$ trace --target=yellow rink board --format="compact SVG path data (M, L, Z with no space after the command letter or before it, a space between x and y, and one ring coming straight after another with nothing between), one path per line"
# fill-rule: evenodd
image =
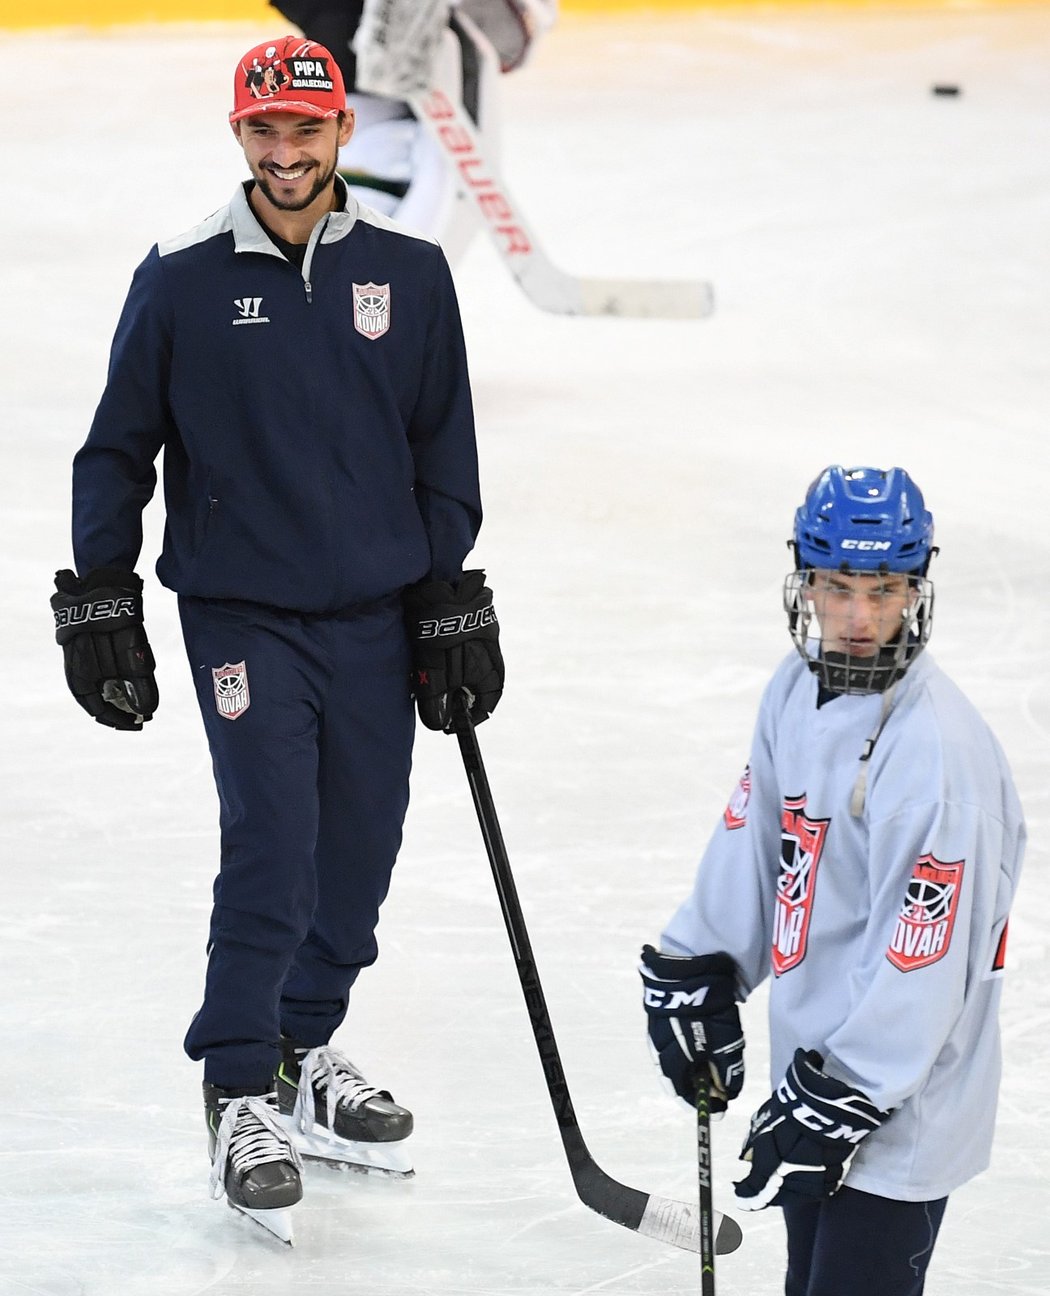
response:
M264 0L0 0L0 29L55 27L96 28L124 24L223 22L262 24L268 28L288 22ZM706 9L772 11L799 9L944 10L1050 7L1050 0L562 0L561 10L566 14L577 13L677 12Z

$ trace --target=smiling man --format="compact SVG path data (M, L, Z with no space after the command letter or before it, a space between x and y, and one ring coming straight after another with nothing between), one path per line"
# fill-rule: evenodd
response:
M933 517L906 470L831 465L814 480L796 514L783 602L794 648L765 689L745 770L702 857L693 890L663 932L660 950L644 946L641 967L651 1043L665 1076L679 1096L695 1106L700 1076L710 1076L711 1110L723 1110L744 1088L744 1038L737 1006L768 978L772 1094L755 1113L741 1154L748 1171L735 1186L740 1209L782 1208L788 1241L786 1296L920 1296L949 1194L988 1165L1001 1063L997 1022L1009 911L1018 881L1025 837L1021 808L1004 754L981 716L925 652L933 617Z
M70 691L96 721L118 731L139 732L158 706L153 657L142 627L142 511L156 488L155 460L163 449L166 526L157 575L175 593L220 801L221 854L209 935L205 996L185 1039L187 1053L202 1061L214 1192L290 1241L286 1211L302 1194L300 1153L407 1174L412 1169L404 1145L414 1118L329 1043L347 1013L351 985L378 954L375 930L401 840L414 730L412 695L427 727L447 728L453 691L468 689L476 722L485 719L500 698L503 676L496 621L482 571L462 572L481 522L474 421L460 317L447 262L438 247L358 204L336 173L336 158L354 128L337 64L325 47L292 35L251 49L235 68L232 124L252 176L216 214L186 234L155 246L136 271L114 339L107 384L73 473L73 546L77 571L59 571L52 603Z
M355 121L353 109L348 107L338 66L323 46L291 36L282 42L268 43L251 50L241 62L235 81L235 106L229 117L256 185L247 191L253 212L269 233L292 245L306 244L317 221L331 210L345 208L345 195L335 184L339 150L353 135Z

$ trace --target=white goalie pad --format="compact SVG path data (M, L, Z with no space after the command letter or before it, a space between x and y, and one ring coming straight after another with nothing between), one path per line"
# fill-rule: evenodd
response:
M398 223L438 240L450 264L456 264L481 226L475 206L464 191L459 172L449 165L442 149L403 103L351 95L350 100L358 112L358 125L351 140L340 153L340 164L347 169L409 184L401 200L350 183L357 199L393 217ZM468 42L467 46L446 26L432 65L433 83L453 102L462 103L470 81L470 97L479 133L492 157L500 156L499 59L490 44L465 15L459 18L459 27Z
M431 87L433 83L433 65L448 22L449 8L448 0L365 0L361 21L352 43L357 59L357 88L366 92L397 99L406 99Z

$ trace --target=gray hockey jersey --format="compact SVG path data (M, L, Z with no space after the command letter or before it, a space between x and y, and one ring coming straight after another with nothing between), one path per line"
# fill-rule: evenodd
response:
M862 1144L844 1181L856 1189L899 1200L930 1200L944 1196L988 1165L1001 1063L997 1018L1009 911L1021 865L1025 835L1021 807L1001 747L973 706L926 653L897 685L886 723L870 755L863 810L850 813L863 752L881 720L882 696L838 696L817 707L817 681L797 654L782 662L763 696L748 765L701 861L693 892L673 916L661 940L664 951L683 954L728 951L738 964L742 999L770 974L771 1080L778 1083L798 1046L821 1052L828 1073L860 1089L892 1117Z

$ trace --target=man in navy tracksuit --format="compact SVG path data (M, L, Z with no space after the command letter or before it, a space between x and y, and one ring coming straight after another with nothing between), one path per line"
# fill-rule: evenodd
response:
M137 270L114 338L108 381L86 442L74 460L73 533L76 572L58 572L52 602L70 688L99 723L134 732L153 716L157 694L135 567L142 543L141 513L156 487L154 461L163 448L166 531L157 574L178 596L184 635L210 746L221 809L221 869L215 885L205 996L185 1041L189 1056L203 1060L215 1191L240 1208L281 1211L302 1195L295 1134L304 1150L380 1165L376 1144L397 1145L411 1131L412 1115L367 1081L328 1041L347 1013L349 987L378 954L374 931L402 835L413 737L412 682L423 723L448 729L453 698L463 687L477 722L498 702L504 672L485 574L461 571L482 521L472 407L459 311L441 249L358 205L335 173L337 153L354 128L336 61L323 46L291 36L250 50L236 70L233 127L253 175L221 210L182 237L155 246Z

